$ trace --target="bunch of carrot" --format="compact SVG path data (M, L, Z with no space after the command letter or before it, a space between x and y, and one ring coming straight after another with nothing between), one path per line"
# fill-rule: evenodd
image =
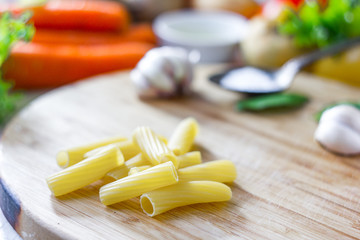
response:
M33 15L31 20L36 28L36 33L31 43L20 43L15 45L10 56L3 66L3 73L5 78L14 81L17 88L32 88L55 87L94 75L112 71L133 68L146 52L155 46L156 40L149 23L132 24L128 12L124 6L116 2L94 0L94 1L79 0L75 1L56 1L50 1L43 6L31 8Z

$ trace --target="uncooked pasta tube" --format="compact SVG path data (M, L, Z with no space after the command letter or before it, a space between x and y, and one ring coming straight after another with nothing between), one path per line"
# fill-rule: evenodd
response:
M202 162L201 153L198 151L192 151L194 152L189 152L182 155L178 156L177 157L179 163L179 167L177 168L183 168L194 165L199 164Z
M235 166L233 162L228 160L218 160L196 165L191 166L184 168L178 170L179 181L186 181L205 180L221 182L233 182L236 178L236 170Z
M100 152L106 151L106 149L113 147L117 147L122 151L125 161L130 159L138 154L140 151L139 147L135 144L134 144L132 140L125 140L127 141L123 141L115 143L114 143L104 146L94 149L84 154L84 157L89 157L96 154Z
M167 138L161 135L157 135L157 136L161 141L165 143L166 146L168 143L168 142Z
M175 167L172 162L167 162L155 166L143 171L136 174L131 175L108 184L101 187L100 192L100 199L103 204L109 205L139 196L144 193L151 191L155 189L174 184L178 182L178 176Z
M128 174L129 176L140 172L150 168L151 167L153 166L149 165L144 165L142 166L137 167L133 167L129 170Z
M169 139L168 146L176 155L180 155L184 154L189 151L193 144L196 136L198 133L198 125L197 121L193 118L186 118L180 122Z
M236 170L233 162L226 160L220 160L203 163L200 151L189 152L198 133L198 122L192 118L187 118L179 123L168 142L166 138L157 134L148 127L138 127L134 131L131 139L121 138L115 138L75 148L60 152L57 156L58 165L65 169L47 178L47 183L54 196L59 196L74 191L103 178L103 185L110 180L116 180L101 187L99 193L100 201L105 205L109 205L140 196L141 207L147 215L154 216L174 208L190 204L223 201L231 200L232 193L229 187L222 183L236 180Z
M164 142L160 140L156 134L148 127L139 127L135 129L133 135L133 139L134 143L138 145L141 150L141 153L150 161L152 165L155 165L169 161L173 162L175 167L178 168L178 162L174 154L167 146Z
M74 165L54 174L46 179L48 186L55 196L63 195L81 188L94 182L104 177L107 172L116 167L123 164L124 160L121 151L117 148L112 148L112 149L103 154L95 155L89 158L83 160Z
M61 151L57 154L56 159L57 163L60 167L65 168L73 165L79 162L84 159L84 154L94 149L110 144L117 142L121 142L127 140L126 138L122 137L115 137L117 138L112 138L106 139L102 141L97 142L81 146L72 148L70 149Z
M232 195L231 189L226 185L218 182L210 181L191 181L189 182L183 182L162 188L143 194L140 199L141 207L146 214L152 217L177 207L198 203L216 202L223 201L227 201L231 199Z
M113 169L106 174L107 176L111 177L116 180L120 179L124 177L128 176L128 173L131 168L141 166L150 164L150 163L147 159L142 156L142 154L139 154L134 157L128 160L122 165Z

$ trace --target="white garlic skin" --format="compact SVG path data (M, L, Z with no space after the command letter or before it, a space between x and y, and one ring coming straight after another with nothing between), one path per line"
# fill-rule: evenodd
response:
M329 109L324 112L321 117L320 122L333 121L335 121L343 124L348 126L353 129L360 134L360 110L350 105L342 104L344 105L339 105Z
M156 48L149 50L139 62L130 75L133 82L140 97L145 98L153 98L172 97L184 94L188 94L190 91L190 86L193 75L193 67L194 63L190 61L189 52L182 48L165 46L163 47Z
M342 155L353 155L360 154L360 110L352 106L348 105L339 105L325 111L322 115L315 133L315 139L326 149L334 153Z

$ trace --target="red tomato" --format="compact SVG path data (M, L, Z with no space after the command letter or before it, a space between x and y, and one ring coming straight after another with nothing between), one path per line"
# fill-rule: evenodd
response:
M291 4L295 6L295 7L299 7L303 2L303 0L283 0L283 2L288 2L286 3Z

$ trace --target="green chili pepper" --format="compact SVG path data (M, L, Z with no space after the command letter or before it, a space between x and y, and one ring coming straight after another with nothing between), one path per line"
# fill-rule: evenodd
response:
M275 94L263 95L249 98L241 100L237 103L236 108L239 111L255 111L255 112L274 109L286 110L290 110L299 107L308 102L308 98L302 95L290 93L277 93Z
M350 105L355 107L359 109L360 111L360 102L345 101L341 101L341 102L334 103L329 105L325 107L314 115L315 120L318 122L320 119L323 113L324 112L329 109L339 105Z

